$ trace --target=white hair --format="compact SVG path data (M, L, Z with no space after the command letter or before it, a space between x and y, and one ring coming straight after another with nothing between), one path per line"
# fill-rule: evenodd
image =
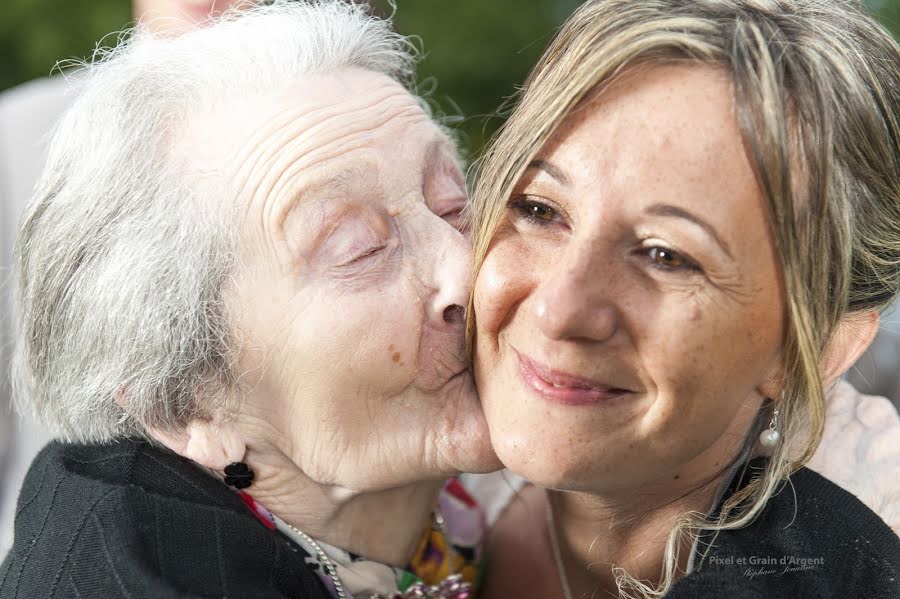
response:
M185 165L173 152L193 115L216 98L284 88L299 78L355 66L384 74L410 88L415 49L385 21L371 16L365 7L348 2L319 0L308 2L280 2L227 14L210 26L172 38L158 38L139 30L112 49L99 51L91 64L84 64L80 96L61 121L51 143L49 159L19 230L15 251L19 332L12 365L17 409L32 412L55 436L78 441L104 441L128 435L145 435L147 427L176 431L193 419L213 417L236 405L239 376L234 367L236 348L223 300L223 289L235 264L231 216L213 213L185 174Z

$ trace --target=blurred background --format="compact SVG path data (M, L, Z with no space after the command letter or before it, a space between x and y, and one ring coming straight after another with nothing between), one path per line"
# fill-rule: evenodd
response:
M424 88L437 82L434 98L444 113L466 115L459 125L465 147L471 156L477 155L487 138L503 120L495 113L498 106L515 91L547 43L553 31L580 2L576 0L443 0L397 0L396 26L402 33L420 36L426 54L420 69ZM54 0L3 0L4 8L0 17L0 53L4 58L0 70L0 91L35 78L48 76L59 59L88 57L97 43L108 33L120 30L131 23L132 6L130 0L97 0L73 2ZM900 32L900 0L867 0L868 6L897 36ZM371 0L382 13L388 8L384 0ZM102 43L109 45L115 42L115 37L108 37Z
M487 138L502 121L493 115L503 100L514 92L549 40L553 31L580 2L576 0L493 0L486 2L471 0L459 1L397 0L395 24L402 33L419 36L425 54L420 70L420 89L434 89L434 103L447 116L465 116L458 124L464 145L470 156L476 155ZM59 59L89 57L97 43L113 45L117 37L104 35L126 28L132 20L132 3L128 0L92 0L88 2L60 2L56 0L5 0L0 23L0 55L5 56L0 71L0 90L40 77L48 76ZM391 10L385 0L371 0L379 14L390 14ZM900 13L894 9L894 22L900 22Z

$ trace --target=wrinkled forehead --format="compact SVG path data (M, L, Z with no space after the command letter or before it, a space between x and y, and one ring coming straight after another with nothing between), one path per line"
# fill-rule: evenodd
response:
M400 84L386 75L358 68L346 68L323 74L308 75L272 89L227 90L202 100L192 109L175 153L176 158L201 174L213 172L227 177L240 170L252 153L274 154L284 150L286 144L292 144L292 152L310 152L351 137L376 145L380 143L397 148L425 139L425 143L438 138L444 140L443 147L455 162L459 162L455 145L425 111L421 102Z
M196 110L182 149L189 173L201 186L201 197L208 197L216 209L225 197L233 198L240 212L270 215L275 223L283 221L293 208L312 198L343 197L366 197L393 212L415 197L449 195L448 189L465 190L455 143L430 117L416 98L390 77L359 69L346 69L323 75L303 77L277 90L261 91L238 98L223 98L212 110Z

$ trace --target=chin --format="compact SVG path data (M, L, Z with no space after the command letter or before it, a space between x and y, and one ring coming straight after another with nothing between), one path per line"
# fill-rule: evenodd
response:
M578 491L587 490L591 477L586 465L595 465L598 459L594 456L581 455L572 451L573 447L568 443L559 443L566 438L561 435L536 434L535 428L527 426L516 429L505 423L491 428L491 439L494 450L503 466L531 483L544 488Z

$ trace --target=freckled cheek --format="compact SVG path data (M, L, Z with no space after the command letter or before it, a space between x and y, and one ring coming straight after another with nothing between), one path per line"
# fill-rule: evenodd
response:
M759 344L759 332L748 331L746 314L735 313L721 314L713 307L701 306L688 309L680 326L668 326L668 335L660 335L652 355L645 353L644 363L657 365L656 372L651 373L661 398L667 398L666 405L658 406L662 419L674 419L696 417L708 418L711 411L717 416L728 417L737 405L758 384L765 361L766 349ZM662 416L662 412L673 412L667 416Z
M501 243L493 248L484 261L475 283L474 305L479 335L497 335L512 311L527 294L527 275L522 263L523 258L517 256L512 245Z
M680 303L674 308L655 306L656 319L634 319L638 324L633 330L645 373L651 381L657 400L654 410L658 421L667 421L687 415L691 410L689 405L703 394L707 385L718 370L716 365L721 355L715 347L730 336L726 332L728 325L711 317L708 306L686 305Z

